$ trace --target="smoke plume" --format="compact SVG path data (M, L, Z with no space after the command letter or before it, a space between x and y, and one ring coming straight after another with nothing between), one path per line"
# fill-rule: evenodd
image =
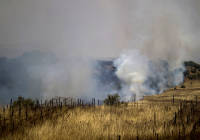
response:
M141 46L136 49L130 49L125 51L115 62L117 69L116 73L119 78L125 83L121 91L124 97L129 99L134 93L138 99L147 94L158 94L162 92L168 88L176 86L182 83L184 79L183 73L185 70L184 66L184 62L189 58L187 52L190 49L185 46L184 40L181 39L181 35L179 27L176 27L172 20L169 18L164 16L154 24L157 26L150 32L151 36L143 42L142 47Z
M122 0L56 0L0 0L0 58L0 102L4 102L12 97L22 96L36 98L47 98L55 96L93 97L104 98L108 93L119 92L124 98L129 99L132 94L137 94L138 98L143 95L159 93L168 88L180 84L183 80L183 74L184 68L182 63L186 60L191 60L199 62L200 28L200 4L199 0ZM103 71L96 60L108 60L114 60L113 65L116 67L108 67L109 71L101 72L108 78L102 78L102 76L96 73L96 69ZM102 80L111 81L106 82Z
M183 74L183 73L185 69L183 65L177 66L177 68L173 69L170 68L170 63L169 65L168 61L162 60L153 61L148 58L140 53L138 50L133 50L131 51L126 53L122 55L115 61L115 65L117 68L116 74L118 77L122 82L122 89L119 91L124 99L128 100L135 95L137 99L141 99L144 95L157 94L161 93L168 88L170 88L178 85L182 83L184 79Z

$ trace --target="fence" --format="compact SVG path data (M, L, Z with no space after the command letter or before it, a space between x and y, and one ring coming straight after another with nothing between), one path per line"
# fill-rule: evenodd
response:
M23 129L24 127L23 126L31 126L36 124L42 122L47 119L54 119L60 115L61 115L63 111L67 111L76 107L92 107L99 106L103 104L103 101L98 99L93 98L90 100L84 100L80 98L72 98L68 97L68 98L67 98L58 97L47 100L38 100L38 99L34 101L34 104L26 104L22 101L17 104L14 104L12 99L10 100L10 104L2 107L0 109L0 137L9 133L13 133L17 130Z

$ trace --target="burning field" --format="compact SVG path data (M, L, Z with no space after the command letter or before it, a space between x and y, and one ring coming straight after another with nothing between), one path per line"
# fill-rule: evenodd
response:
M7 140L25 140L106 139L116 139L120 140L134 139L138 140L151 139L199 139L200 133L200 46L200 27L200 0L71 0L0 0L0 139Z
M49 140L54 139L58 140L75 139L135 139L190 139L198 139L200 132L200 84L198 74L199 73L198 69L199 65L192 62L187 62L186 64L188 69L185 73L184 83L175 87L166 90L161 94L144 96L139 100L135 100L124 102L118 102L117 104L109 105L103 104L102 100L99 100L94 98L90 100L67 98L58 97L50 100L33 102L24 98L20 98L16 101L11 101L10 105L1 108L0 117L1 115L0 123L1 139L8 140ZM105 63L108 65L103 65L112 70L111 67L107 67L112 63Z
M88 105L84 104L69 105L61 104L60 102L52 104L39 104L32 109L28 106L21 106L21 114L19 117L19 110L18 106L10 108L8 108L1 112L1 138L7 140L15 139L18 140L24 139L31 140L41 139L45 140L54 139L62 140L69 139L198 139L199 137L200 126L199 122L200 120L199 116L200 104L199 102L200 98L199 81L189 81L185 83L186 88L177 87L176 91L173 89L165 91L163 94L151 96L145 96L142 100L135 102L124 103L114 106L105 106L107 105L100 106L92 104Z

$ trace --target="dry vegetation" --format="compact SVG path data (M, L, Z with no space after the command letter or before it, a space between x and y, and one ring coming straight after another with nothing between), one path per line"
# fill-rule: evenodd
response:
M6 130L1 138L7 140L46 140L87 139L160 139L197 139L200 134L200 81L189 81L185 83L186 88L177 87L176 89L171 89L159 95L149 96L145 96L143 100L138 101L134 103L123 104L115 106L85 106L81 105L72 107L59 104L58 106L54 107L46 105L41 106L34 110L36 108L29 108L28 119L26 117L26 111L24 107L21 111L21 118L19 118L19 110L14 113L14 118L18 118L13 129L12 122L8 120L4 122L3 117L1 120L1 131L4 129ZM9 108L5 110L6 117L10 116ZM4 123L10 127L2 129Z

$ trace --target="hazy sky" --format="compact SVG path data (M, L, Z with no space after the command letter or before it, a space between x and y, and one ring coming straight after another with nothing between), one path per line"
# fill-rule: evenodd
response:
M44 51L52 51L61 56L76 56L109 57L117 56L124 48L131 47L141 47L146 40L150 40L154 34L156 28L162 24L169 22L173 27L166 27L166 30L171 30L178 29L179 38L181 43L188 47L193 48L194 52L199 53L195 49L199 48L200 42L198 38L200 34L200 0L83 0L4 0L0 0L0 56L6 56L13 57L22 54L23 52L36 49ZM158 33L163 32L163 30L159 30Z
M0 102L8 100L12 97L16 97L20 95L27 97L37 97L42 96L46 97L59 96L72 96L105 97L108 93L104 91L100 92L96 87L99 87L98 82L94 78L94 64L89 60L118 57L122 54L129 55L128 59L131 65L119 66L122 70L118 75L119 78L128 75L128 79L136 80L134 76L129 78L129 73L134 73L138 63L140 69L137 71L139 76L149 62L143 61L143 57L159 65L152 67L157 70L150 71L157 77L157 73L163 72L163 76L157 78L163 79L168 68L155 62L162 60L168 62L170 72L180 68L185 60L199 60L200 48L200 0L0 0L0 57L5 56L15 58L11 59L0 58ZM143 80L142 85L148 79L149 69L146 69ZM136 49L141 56L133 56ZM128 84L133 87L138 83ZM127 60L122 60L126 65ZM40 53L43 51L52 53ZM126 72L127 66L130 71ZM158 68L163 68L163 71ZM23 55L24 52L28 52Z

